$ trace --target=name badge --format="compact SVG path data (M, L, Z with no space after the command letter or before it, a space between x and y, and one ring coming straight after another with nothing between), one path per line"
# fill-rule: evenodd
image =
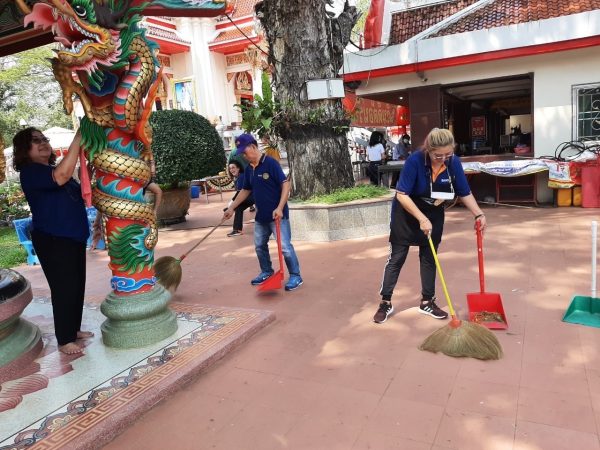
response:
M431 198L435 199L444 200L451 200L455 198L455 196L454 192L450 192L432 191L431 194Z

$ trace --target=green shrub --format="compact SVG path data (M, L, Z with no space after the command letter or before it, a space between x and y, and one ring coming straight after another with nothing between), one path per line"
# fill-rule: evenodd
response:
M383 187L371 185L361 185L356 187L340 189L328 194L310 197L306 202L309 203L315 203L334 204L348 202L361 199L365 199L381 197L390 193L389 189Z
M11 268L24 263L27 261L27 255L26 251L19 242L14 228L10 227L0 227L0 268Z
M156 165L156 176L158 184L165 184L175 187L179 184L206 177L216 175L225 168L226 160L222 141L218 133L208 120L198 114L190 111L172 110L155 111L151 117L150 121L153 131L152 149Z
M1 184L0 185L0 225L8 225L14 219L28 217L30 213L26 199L19 183L13 182L9 184L6 182Z

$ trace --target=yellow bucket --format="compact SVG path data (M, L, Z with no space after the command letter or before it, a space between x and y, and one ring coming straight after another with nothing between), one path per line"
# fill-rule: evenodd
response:
M572 205L572 189L570 188L564 188L562 189L558 189L557 196L557 203L559 207L567 207Z

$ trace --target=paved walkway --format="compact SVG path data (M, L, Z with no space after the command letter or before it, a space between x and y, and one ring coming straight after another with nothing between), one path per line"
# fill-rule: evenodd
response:
M416 313L419 289L417 254L411 251L394 296L395 313L384 325L373 324L372 318L378 303L378 290L387 253L387 236L326 243L295 242L305 283L298 291L258 295L248 282L259 272L252 245L252 223L246 224L243 237L227 238L228 226L218 230L183 262L184 279L174 300L182 302L274 310L276 321L116 437L107 449L263 449L517 449L521 450L600 449L600 329L561 323L561 318L574 294L590 295L590 221L599 217L599 210L575 208L485 208L489 226L485 242L487 291L501 293L511 328L496 333L504 348L505 358L495 362L451 358L417 350L423 339L444 323ZM479 291L473 223L463 208L449 210L440 257L450 292L460 314L465 315L466 293ZM193 200L188 221L180 228L161 232L157 255L180 255L219 221L229 193L221 203L218 195ZM87 301L100 302L109 289L106 252L89 254ZM39 268L21 267L33 284L36 295L48 292Z

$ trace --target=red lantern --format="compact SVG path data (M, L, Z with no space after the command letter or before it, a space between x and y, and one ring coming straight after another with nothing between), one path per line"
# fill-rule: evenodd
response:
M405 127L410 124L410 113L409 108L405 106L399 105L396 110L396 124L401 127Z
M344 98L342 98L342 103L344 108L348 113L353 114L355 111L357 104L357 97L354 93L348 92L346 92Z

